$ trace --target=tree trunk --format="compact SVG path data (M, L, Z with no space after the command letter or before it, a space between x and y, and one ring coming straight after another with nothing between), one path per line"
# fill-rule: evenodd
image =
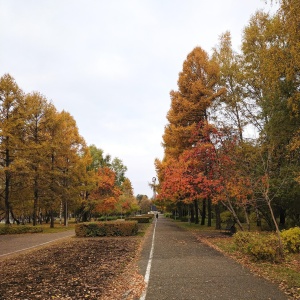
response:
M50 211L50 228L54 228L54 214L52 208Z
M280 228L284 228L286 219L286 212L281 206L280 209L279 214L280 212L279 218L280 216L279 225L282 227Z
M10 208L9 197L10 189L9 191L10 186L10 182L11 176L9 171L10 170L5 170L5 196L4 194L5 200L5 224L10 224ZM5 165L7 169L9 168L10 162L10 154L8 149L6 149L5 154ZM9 138L7 136L7 144Z
M199 214L198 201L196 200L194 200L195 212L195 224L199 224Z
M221 221L220 210L220 206L218 202L215 206L216 222L216 227L214 227L218 230L221 230Z
M195 222L195 219L194 206L193 204L190 204L190 208L191 216L190 222L193 223Z
M10 210L9 195L10 177L9 171L6 170L5 173L5 224L10 224Z
M65 200L64 211L64 226L66 226L67 228L68 224L68 209L67 200Z
M205 198L202 202L202 206L201 219L201 225L205 225L206 213L206 200Z
M258 209L256 207L256 223L257 227L261 227L261 215Z
M238 225L240 230L243 231L244 231L244 229L236 213L235 209L234 209L230 200L230 199L228 200L227 201L228 204L225 203L227 202L222 201L221 201L224 206L231 212L235 221Z
M250 233L250 227L249 214L247 209L245 205L243 208L244 208L245 218L246 218L247 228Z
M280 231L274 215L273 209L271 205L271 201L268 195L268 191L265 195L266 202L267 202L272 219L274 223L275 229L276 227L276 232L278 240L279 251L279 255L281 259L284 259L284 254L282 241Z
M37 217L38 201L38 183L37 176L35 176L34 183L34 195L33 212L33 226L36 226L37 224Z
M208 198L208 209L207 207L208 211L208 227L211 227L212 225L212 205L211 200L212 199Z

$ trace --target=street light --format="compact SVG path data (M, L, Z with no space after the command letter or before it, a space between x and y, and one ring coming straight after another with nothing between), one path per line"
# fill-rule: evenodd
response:
M156 178L157 177L153 177L152 180L153 194L153 195L151 203L151 213L153 210L153 202L152 201L155 200L156 196L155 188Z
M155 185L156 181L156 177L154 177L152 178L153 188L153 199L157 198L156 197L156 191L155 190L156 186Z

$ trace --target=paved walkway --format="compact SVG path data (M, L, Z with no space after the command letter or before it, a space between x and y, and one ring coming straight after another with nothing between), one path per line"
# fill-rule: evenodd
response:
M41 233L27 234L3 235L0 235L0 259L3 258L10 256L8 255L13 255L39 246L44 245L65 237L75 236L74 229L66 231L57 233L49 233L45 234Z
M139 264L140 271L144 276L148 265L148 274L149 272L149 254L152 246L153 250L153 255L150 272L150 277L146 294L140 299L153 300L162 300L166 299L187 300L195 299L200 300L210 300L214 299L231 300L284 300L288 299L286 295L279 290L276 285L254 275L237 263L204 244L200 243L191 233L180 228L170 220L160 216L155 227L153 226L152 231L147 235ZM154 245L151 243L154 235ZM155 234L153 234L155 228Z

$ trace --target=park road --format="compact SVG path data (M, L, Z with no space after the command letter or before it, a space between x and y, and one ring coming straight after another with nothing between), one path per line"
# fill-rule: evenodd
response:
M273 284L252 274L246 269L231 259L226 257L220 253L197 240L192 233L180 228L171 220L160 215L156 223L153 224L152 231L147 235L139 263L140 272L144 276L151 263L150 275L146 294L141 297L142 300L189 300L193 299L202 300L210 300L214 299L231 300L285 300L289 298ZM152 247L153 258L149 260L149 254Z
M27 234L5 235L0 235L0 259L31 249L56 241L60 239L68 237L75 236L75 232L74 229L56 233L41 233Z

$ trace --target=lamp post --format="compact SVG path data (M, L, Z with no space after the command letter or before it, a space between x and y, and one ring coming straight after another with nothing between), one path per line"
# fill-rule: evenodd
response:
M156 185L155 187L156 181L156 177L154 177L152 178L153 188L153 198L155 201L156 195L156 190L155 192Z
M152 180L153 194L153 195L151 203L151 213L153 210L153 202L152 201L155 200L156 196L155 185L156 181L156 177L153 177Z

